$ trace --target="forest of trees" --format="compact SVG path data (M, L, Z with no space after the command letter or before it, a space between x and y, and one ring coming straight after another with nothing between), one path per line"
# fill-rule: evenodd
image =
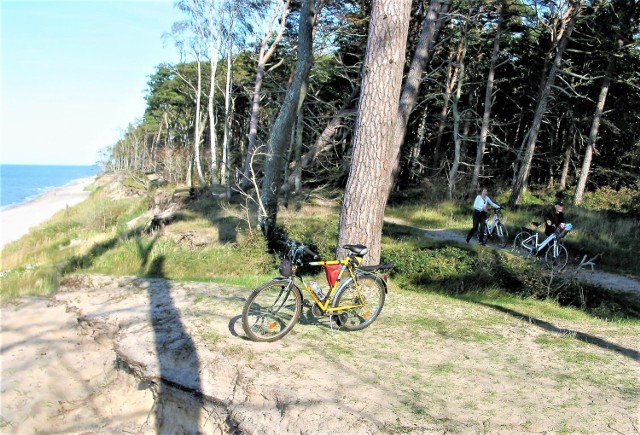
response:
M510 205L518 204L525 190L535 187L565 192L578 205L586 192L604 188L640 189L640 48L638 41L639 0L183 0L176 4L185 17L165 35L181 52L183 63L159 65L149 76L145 116L130 125L120 140L105 152L107 169L133 173L158 172L170 181L196 187L225 186L227 198L252 196L259 206L261 227L268 237L276 224L278 201L298 201L303 190L327 185L345 190L340 239L377 232L389 192L429 183L439 184L452 200L475 194L479 186L510 188ZM368 216L357 209L358 204L376 204ZM374 254L379 240L368 240Z

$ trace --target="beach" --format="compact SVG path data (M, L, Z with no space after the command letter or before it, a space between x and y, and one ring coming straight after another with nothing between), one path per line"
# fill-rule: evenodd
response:
M95 181L96 176L93 176L75 180L61 187L53 189L38 197L28 202L0 211L0 250L9 243L19 239L28 233L30 229L44 222L53 216L57 212L73 206L88 198L90 192L84 189Z

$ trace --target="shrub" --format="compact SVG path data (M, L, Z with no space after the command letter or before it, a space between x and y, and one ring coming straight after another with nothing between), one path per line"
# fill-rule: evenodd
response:
M591 210L627 212L634 212L640 201L640 193L638 193L639 185L634 188L623 187L617 190L608 186L604 186L592 192L586 192L584 196L582 206Z

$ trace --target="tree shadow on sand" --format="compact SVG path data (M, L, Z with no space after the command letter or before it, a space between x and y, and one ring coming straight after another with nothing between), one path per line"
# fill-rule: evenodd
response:
M149 258L155 239L144 247L139 240L138 245L141 261L141 268L147 268L146 275L150 277L147 289L149 300L149 315L153 330L156 355L158 359L159 377L154 410L157 433L199 433L203 399L200 375L201 365L194 342L181 319L180 313L174 302L171 283L164 275L164 256L154 257L149 265Z
M561 328L549 322L535 318L499 305L481 302L476 303L510 315L554 334L569 335L580 341L597 346L601 348L615 352L632 359L636 361L640 358L640 354L638 350L627 348L595 336L577 331Z

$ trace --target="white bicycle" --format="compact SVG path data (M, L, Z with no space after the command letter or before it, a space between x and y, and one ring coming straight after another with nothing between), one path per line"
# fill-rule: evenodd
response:
M485 224L485 229L484 240L487 241L491 240L495 240L498 245L502 248L506 247L508 243L509 239L507 228L501 223L502 212L502 208L494 208L493 211L493 217L491 222L489 222L489 218L486 219Z
M568 249L559 241L566 236L566 234L572 230L572 224L568 223L561 227L554 233L539 243L539 233L526 227L522 227L521 231L515 236L513 246L513 251L523 256L540 256L544 251L545 264L554 272L562 271L566 267L568 260ZM537 222L532 222L533 227L538 228L541 224Z

